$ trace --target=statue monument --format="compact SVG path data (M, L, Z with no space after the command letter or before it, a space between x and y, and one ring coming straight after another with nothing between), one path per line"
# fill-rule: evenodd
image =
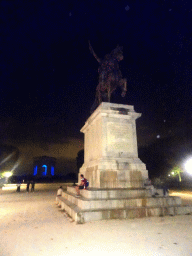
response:
M110 54L106 54L104 58L100 59L95 53L89 41L89 47L90 51L98 62L100 64L98 69L99 77L99 81L96 90L96 96L94 104L94 108L96 108L102 102L110 102L111 98L111 94L115 91L117 87L120 87L122 92L120 96L125 97L127 89L127 80L124 78L122 78L122 74L119 68L119 62L123 60L123 47L119 46L118 46L113 50L112 50Z
M136 119L142 115L135 112L134 107L129 105L110 103L111 94L119 85L122 89L122 96L124 96L127 89L126 79L122 79L121 73L119 69L118 63L122 58L122 50L119 46L110 54L105 56L103 61L98 59L90 44L90 49L100 64L99 71L99 83L97 87L96 94L97 100L100 104L90 116L81 130L84 135L84 163L80 169L79 176L79 184L81 173L89 182L89 188L85 190L80 190L81 197L76 198L76 191L74 187L67 187L67 191L62 193L62 197L57 197L58 204L78 223L88 222L93 220L112 219L119 219L140 217L159 216L181 214L187 214L192 212L192 207L187 207L181 206L181 199L178 197L163 197L163 189L156 189L158 195L154 196L151 189L146 189L143 182L148 179L148 172L145 165L138 157L136 126ZM108 102L103 102L106 98Z

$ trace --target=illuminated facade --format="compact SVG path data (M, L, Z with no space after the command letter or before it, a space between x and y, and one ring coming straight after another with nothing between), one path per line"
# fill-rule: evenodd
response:
M36 157L34 158L33 171L33 175L39 177L51 177L55 175L55 170L56 158L52 157L43 156L41 157Z

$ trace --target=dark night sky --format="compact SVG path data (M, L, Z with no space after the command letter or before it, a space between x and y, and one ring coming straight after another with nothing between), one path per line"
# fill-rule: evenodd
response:
M192 2L181 0L131 0L79 1L47 0L29 1L21 0L9 1L1 0L0 5L0 126L0 143L16 146L20 151L22 164L18 167L17 172L30 171L32 167L32 157L46 155L58 158L58 171L76 168L75 159L79 150L83 148L83 136L80 131L90 113L90 109L93 103L98 79L98 63L90 53L88 45L89 39L98 56L102 57L113 50L117 44L122 45L124 49L124 59L120 64L120 68L128 83L128 90L125 98L120 99L118 90L113 98L124 104L134 105L136 111L143 114L137 122L138 146L147 145L159 139L171 136L184 129L188 130L192 120L192 103L191 99L192 93L191 83L192 79Z

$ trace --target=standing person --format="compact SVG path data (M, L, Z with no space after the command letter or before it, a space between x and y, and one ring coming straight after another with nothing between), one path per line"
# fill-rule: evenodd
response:
M79 176L81 177L81 181L80 185L78 185L74 188L76 188L77 196L78 198L80 195L80 191L78 190L83 189L87 189L87 188L89 185L89 183L87 179L83 177L85 176L82 174Z
M17 184L17 190L15 191L20 192L21 181L20 183L20 180Z
M163 181L163 187L162 185L163 189L163 195L164 197L169 196L169 192L168 187L166 181Z
M27 182L27 186L26 189L28 193L29 191L30 181Z
M31 185L31 192L34 192L35 182L36 181L32 180Z

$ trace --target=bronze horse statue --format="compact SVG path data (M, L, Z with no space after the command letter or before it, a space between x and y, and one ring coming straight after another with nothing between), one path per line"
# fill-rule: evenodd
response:
M119 68L119 62L124 59L123 58L123 48L119 46L118 46L109 54L105 55L104 59L100 59L95 53L89 41L89 47L90 51L99 63L100 65L98 69L99 77L99 84L97 85L96 92L96 101L98 106L102 101L106 101L110 102L112 92L113 93L116 89L118 85L120 87L122 91L121 95L123 98L126 94L127 88L127 80L122 78L122 74Z

